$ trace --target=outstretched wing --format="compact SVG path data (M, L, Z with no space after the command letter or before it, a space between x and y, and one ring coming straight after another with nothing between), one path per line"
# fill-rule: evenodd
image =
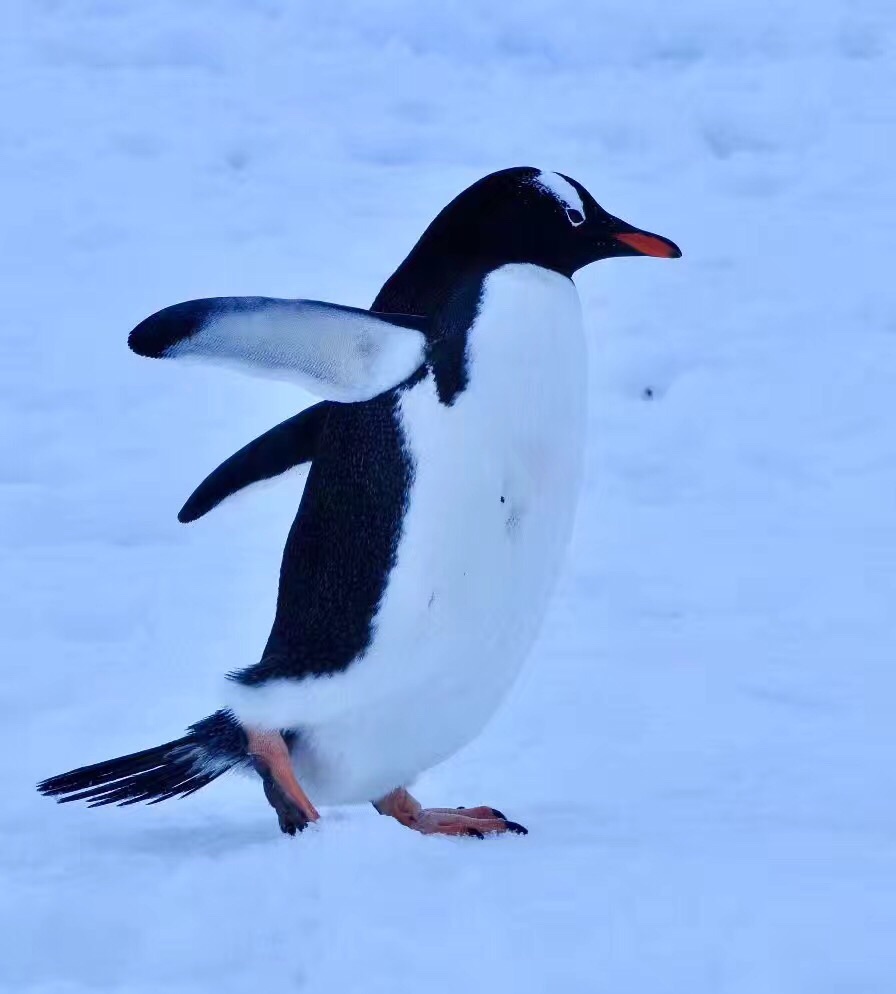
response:
M202 481L179 512L178 519L183 523L195 521L230 496L250 485L279 475L296 466L312 460L316 454L319 437L331 406L330 402L321 402L284 421L255 439L228 458Z
M188 301L160 310L140 323L130 334L128 344L135 353L152 358L195 358L237 366L245 371L292 380L314 394L330 401L355 402L367 400L407 380L425 361L425 317L377 313L324 302L256 297L221 297Z

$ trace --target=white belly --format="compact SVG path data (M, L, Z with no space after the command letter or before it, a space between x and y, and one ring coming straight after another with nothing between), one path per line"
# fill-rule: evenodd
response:
M366 654L344 673L276 688L280 703L296 715L278 727L302 727L305 746L295 751L296 771L312 798L326 804L376 799L454 753L479 733L512 684L539 629L568 542L579 492L586 411L586 359L578 296L571 280L532 265L511 265L496 271L487 278L479 313L468 340L469 385L448 408L439 401L431 376L406 392L401 401L402 424L415 471L395 565L375 620L374 638Z

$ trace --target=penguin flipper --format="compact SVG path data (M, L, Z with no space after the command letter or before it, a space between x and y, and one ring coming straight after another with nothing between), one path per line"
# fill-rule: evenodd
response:
M305 410L270 429L229 457L205 478L188 499L178 514L178 521L187 523L197 520L230 496L250 485L279 475L294 467L312 460L316 454L320 434L331 406L329 402L323 401Z
M246 371L290 380L325 400L352 402L365 401L404 382L424 363L427 320L420 316L379 313L319 301L257 297L221 297L193 300L170 306L148 317L132 330L127 343L136 354L153 358L196 358L234 365Z

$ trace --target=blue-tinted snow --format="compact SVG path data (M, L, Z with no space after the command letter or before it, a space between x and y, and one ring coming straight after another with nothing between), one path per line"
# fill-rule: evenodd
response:
M0 990L46 994L259 991L563 990L648 994L890 994L896 969L896 794L893 771L896 694L896 281L892 278L896 211L896 15L891 0L804 0L471 4L235 2L11 0L0 42L3 320L0 371L0 708L5 746L0 764ZM529 826L530 836L475 842L421 838L363 808L327 810L319 827L294 841L282 837L256 783L224 780L188 801L122 811L56 807L32 791L38 778L172 738L215 706L219 674L256 659L271 618L279 554L301 487L294 476L185 528L174 517L185 496L218 460L307 401L288 388L209 369L142 362L125 349L126 331L153 310L185 298L230 294L312 297L365 306L435 211L481 173L516 163L563 171L585 183L607 209L681 244L682 261L618 260L592 267L579 280L593 351L593 405L587 486L571 558L554 609L523 681L481 740L418 784L424 802L497 805Z

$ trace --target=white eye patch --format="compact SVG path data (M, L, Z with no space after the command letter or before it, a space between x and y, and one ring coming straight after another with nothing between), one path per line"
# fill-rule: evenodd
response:
M585 216L584 204L579 193L571 183L557 173L541 171L531 180L544 191L554 197L564 208L571 223L576 226L584 222Z

